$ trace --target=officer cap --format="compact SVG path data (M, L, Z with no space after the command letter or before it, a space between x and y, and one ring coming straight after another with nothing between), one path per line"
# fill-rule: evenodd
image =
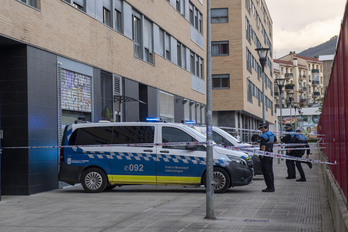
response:
M296 132L300 132L298 133L303 132L299 129L297 129Z
M261 129L263 127L268 128L268 125L265 123L261 123L258 125L258 129Z

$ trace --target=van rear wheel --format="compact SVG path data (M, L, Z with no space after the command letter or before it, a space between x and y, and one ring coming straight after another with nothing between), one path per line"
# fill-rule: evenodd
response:
M228 173L223 169L221 168L215 167L213 173L213 178L214 192L217 193L223 193L227 191L229 189L230 185L230 177ZM206 188L206 174L204 177L204 185Z
M101 169L97 168L90 168L83 172L82 177L82 185L85 191L91 193L97 193L101 192L106 188L107 184L107 178L105 174Z

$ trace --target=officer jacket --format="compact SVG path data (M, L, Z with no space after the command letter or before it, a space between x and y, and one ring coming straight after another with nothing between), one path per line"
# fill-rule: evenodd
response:
M278 141L277 140L275 136L272 132L268 131L267 131L263 133L261 137L260 148L264 145L266 146L266 151L271 151L272 153L273 149L273 146L274 142Z

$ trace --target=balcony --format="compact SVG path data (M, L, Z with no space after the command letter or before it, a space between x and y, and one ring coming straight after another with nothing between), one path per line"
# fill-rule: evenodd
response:
M305 87L300 87L299 90L300 93L306 92L307 88Z
M314 93L313 91L313 97L312 95L313 98L320 97L320 92L315 91Z
M284 77L286 78L284 79L289 79L293 77L293 73L285 73Z
M320 84L319 80L313 80L312 83L313 87L315 84L315 86Z
M278 92L274 92L274 96L279 96L279 92L277 91Z
M285 86L285 91L287 92L295 90L294 89L294 84L288 84L286 85Z
M311 72L314 73L319 73L319 69L312 69Z
M299 75L299 80L306 80L306 75Z
M299 102L300 106L302 107L306 105L307 105L307 99L303 98L301 98Z

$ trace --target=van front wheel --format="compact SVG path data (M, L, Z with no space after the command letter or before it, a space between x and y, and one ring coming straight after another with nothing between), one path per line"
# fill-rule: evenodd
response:
M230 185L230 177L229 175L224 169L220 168L214 168L213 174L213 178L214 192L217 193L223 193L227 191L229 189ZM204 175L204 185L206 188L206 175Z
M82 173L82 184L85 191L91 193L97 193L101 192L106 188L107 184L107 178L104 172L98 168L90 168L92 169L88 169Z

